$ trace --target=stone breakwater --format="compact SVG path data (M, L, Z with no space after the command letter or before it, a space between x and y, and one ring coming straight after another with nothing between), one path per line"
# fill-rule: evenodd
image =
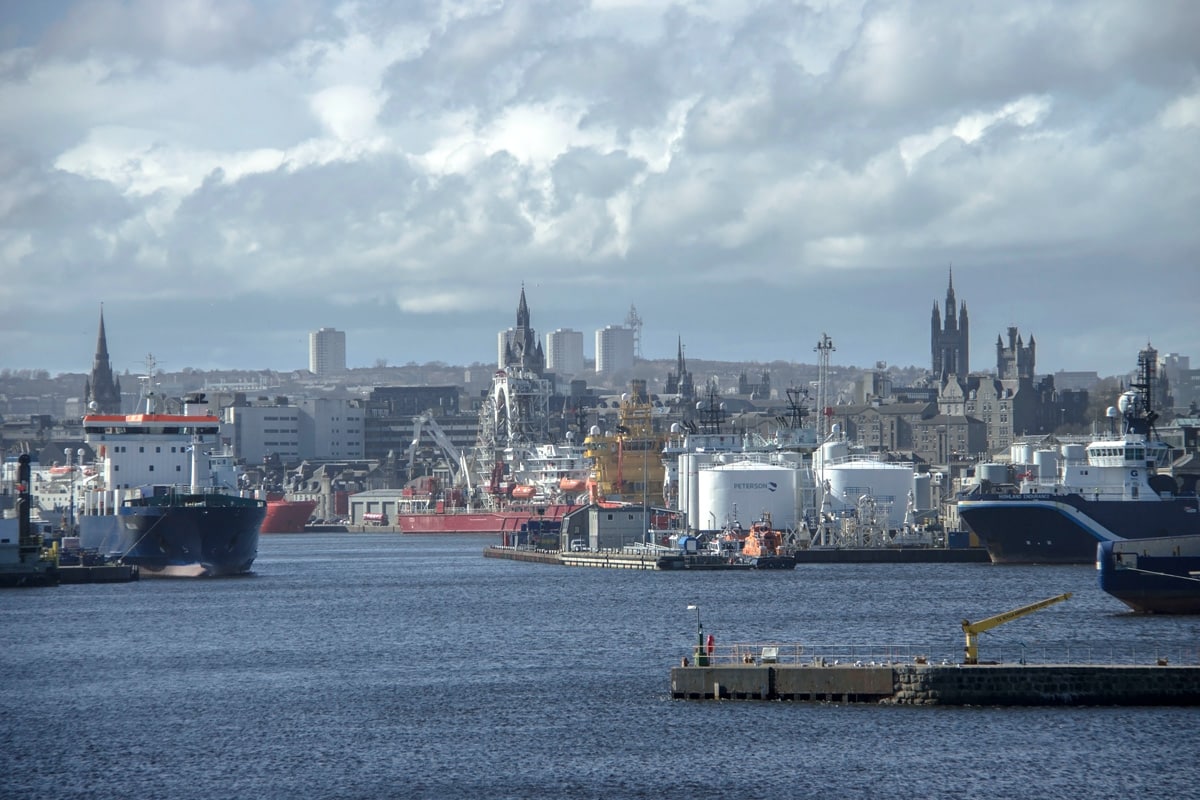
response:
M827 666L750 664L746 665L677 667L671 670L672 698L682 699L778 700L807 702L874 703L894 705L1009 706L1059 705L1200 705L1200 666L1140 665L1028 665L1012 664L953 665Z

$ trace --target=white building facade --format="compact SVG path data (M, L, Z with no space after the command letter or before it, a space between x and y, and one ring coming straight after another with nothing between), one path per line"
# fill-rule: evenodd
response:
M300 432L300 458L306 460L360 460L364 458L364 424L365 410L361 400L340 398L308 398L298 401Z
M611 325L595 332L596 373L611 373L619 370L632 368L634 361L634 331L630 328Z
M234 455L250 466L260 465L265 457L276 453L285 464L297 463L301 457L300 443L301 411L297 406L274 404L270 405L253 405L231 406L224 409L223 438L227 438L232 446Z
M547 369L560 375L577 375L582 373L584 369L583 338L582 332L567 328L556 330L546 335Z

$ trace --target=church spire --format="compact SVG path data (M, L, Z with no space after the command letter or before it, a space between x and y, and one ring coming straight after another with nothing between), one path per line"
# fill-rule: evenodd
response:
M525 293L524 285L522 284L517 314L517 328L529 328L530 316Z
M84 391L85 405L89 411L112 414L121 412L121 396L119 383L113 374L108 349L103 311L101 307L96 348L90 377L85 383Z

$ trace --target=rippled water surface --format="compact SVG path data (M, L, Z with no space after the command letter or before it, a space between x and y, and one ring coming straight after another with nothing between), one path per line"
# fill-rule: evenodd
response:
M789 573L655 573L565 568L482 558L485 538L345 534L264 536L254 576L214 581L146 580L136 583L0 592L0 705L0 797L339 798L426 797L836 797L841 798L1200 797L1200 708L937 708L672 701L668 673L694 642L698 603L704 628L721 642L799 642L860 645L914 644L931 653L960 653L962 618L977 619L1069 590L1073 598L984 635L984 655L1069 647L1073 653L1194 652L1200 644L1200 617L1135 617L1096 587L1095 570L1087 567L994 567L990 565L804 565Z

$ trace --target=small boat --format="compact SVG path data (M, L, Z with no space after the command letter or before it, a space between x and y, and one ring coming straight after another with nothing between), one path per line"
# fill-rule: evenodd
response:
M797 564L794 556L783 551L783 537L781 532L773 529L769 514L764 514L762 518L751 525L743 542L740 559L757 569L793 569Z
M1125 540L1101 541L1097 548L1097 565L1100 588L1138 612L1161 614L1200 614L1200 534Z

